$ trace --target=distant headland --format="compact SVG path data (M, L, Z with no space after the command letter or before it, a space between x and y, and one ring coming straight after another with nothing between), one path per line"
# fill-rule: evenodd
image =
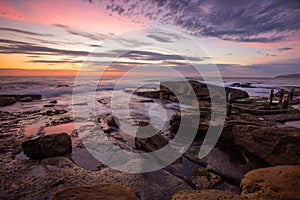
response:
M275 78L300 78L300 73L296 74L289 74L276 76Z

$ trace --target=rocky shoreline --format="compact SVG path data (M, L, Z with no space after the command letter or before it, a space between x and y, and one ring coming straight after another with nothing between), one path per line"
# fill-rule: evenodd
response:
M128 195L128 199L132 199L132 194L138 199L148 200L163 199L199 199L204 198L209 199L224 198L239 199L300 199L299 189L300 165L300 129L285 125L286 121L300 120L300 111L290 107L285 113L278 113L262 112L259 116L256 110L271 110L281 109L280 106L274 107L267 106L265 98L250 98L244 91L230 88L225 89L226 94L232 93L234 98L232 113L226 120L220 139L216 146L208 156L202 159L198 159L198 152L209 125L210 113L210 99L207 87L193 82L192 86L198 99L198 105L205 114L201 116L199 121L195 122L191 113L191 127L197 129L197 135L191 147L183 154L182 158L165 168L154 172L139 174L131 174L111 169L98 162L96 169L91 170L78 166L74 154L85 149L78 137L71 112L56 106L57 101L52 108L44 107L43 109L23 112L14 112L0 111L1 124L0 133L0 183L0 199L50 199L55 199L55 192L71 187L78 186L77 190L81 195L87 191L86 185L97 185L94 187L103 189L103 194L108 194L112 191L105 184L116 184L126 186L124 190L121 186L115 186ZM98 122L102 129L106 128L109 139L122 148L131 151L154 151L166 145L176 134L182 113L178 112L171 117L169 125L169 131L158 134L152 138L142 139L135 139L125 138L118 130L119 125L112 116L99 116ZM72 147L73 152L70 157L70 151L40 155L34 159L20 158L21 151L28 152L24 146L30 141L45 137L49 139L49 135L65 132L72 142L64 138ZM159 99L162 103L166 101L179 101L162 85L159 91L136 91L135 95L140 95L148 98L147 104ZM80 128L88 130L94 126L89 119L83 119ZM147 126L149 122L146 120L137 122L138 127ZM0 98L14 98L17 102L18 97L4 96ZM36 143L41 144L44 139L39 139ZM61 194L71 194L68 190ZM38 147L49 149L46 145ZM181 92L185 92L183 88L178 88ZM251 111L245 113L245 108ZM57 138L53 141L61 140Z

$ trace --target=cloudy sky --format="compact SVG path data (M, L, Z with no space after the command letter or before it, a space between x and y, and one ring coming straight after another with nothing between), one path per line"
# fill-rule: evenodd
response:
M254 77L270 77L282 74L300 73L300 0L265 0L259 1L225 0L100 0L84 1L80 0L34 1L0 0L0 6L0 75L74 75L93 52L97 52L92 56L97 57L97 67L103 67L113 61L106 73L112 75L120 75L129 69L142 65L148 66L155 65L170 67L180 71L192 74L191 63L201 66L210 66L215 64L223 76ZM91 74L99 68L88 64L83 70ZM200 50L197 54L192 44L197 44ZM172 45L174 52L167 48Z

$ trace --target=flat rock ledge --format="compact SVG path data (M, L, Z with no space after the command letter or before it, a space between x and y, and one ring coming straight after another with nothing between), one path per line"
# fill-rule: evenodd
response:
M278 166L258 169L248 172L242 180L241 183L241 187L242 191L241 196L246 199L266 199L287 200L291 200L300 199L300 181L299 183L300 177L300 165L281 165L283 166Z
M96 185L91 185L74 187L70 187L59 191L54 194L53 195L50 199L51 200L62 200L60 199L69 200L80 199L85 200L83 199L94 200L138 200L138 199L132 189L126 186L121 185L117 184L100 184Z
M222 199L240 200L242 199L239 195L229 191L217 190L213 189L209 190L206 189L202 190L183 190L178 192L172 196L171 200L203 200L201 199L210 200Z

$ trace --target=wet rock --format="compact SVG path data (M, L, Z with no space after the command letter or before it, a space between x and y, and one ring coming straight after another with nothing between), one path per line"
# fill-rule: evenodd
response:
M147 99L145 100L141 100L138 102L143 103L150 103L155 101L151 99Z
M231 93L231 97L234 99L240 99L249 98L249 94L245 91L237 89L231 88L227 88L229 87L225 88L225 89L227 96L230 92Z
M210 190L204 189L206 190L183 190L176 193L172 196L171 200L183 200L192 199L199 200L203 199L207 200L226 199L238 200L242 200L242 199L239 195L229 191L216 190L212 189Z
M57 88L64 87L69 87L69 85L67 84L59 84L58 83Z
M194 134L196 133L195 139L194 140L196 141L205 137L205 135L209 127L209 116L205 116L203 113L200 117L195 115L185 115L184 117L185 121L181 120L181 114L179 113L175 113L170 119L170 133L174 136L176 135L180 127L181 129L181 130L185 131L185 134Z
M169 100L174 102L178 102L176 95L182 98L182 101L189 105L197 105L198 102L195 102L193 97L196 95L197 99L200 101L210 101L210 98L214 97L218 98L223 97L224 99L225 92L227 96L230 92L233 99L239 99L248 98L249 96L247 92L239 89L229 88L230 87L223 88L219 86L212 85L208 85L204 83L192 80L188 81L191 87L186 83L188 82L181 81L177 81L161 82L160 87L160 99L163 100Z
M250 84L252 83L234 83L229 86L231 87L235 87L250 88L256 88Z
M142 127L139 127L139 128L136 135L138 136L136 137L135 139L135 143L136 149L144 150L150 152L157 150L163 147L169 143L165 139L159 131L157 134L156 132L158 131L150 124L150 125ZM146 134L152 135L154 133L156 133L154 136L143 138L139 137L139 134L140 136L142 132L144 136Z
M42 136L38 138L22 142L22 148L26 156L31 158L34 159L39 159L51 157L61 156L65 156L70 155L72 151L71 140L70 136L69 136L65 133L61 133L57 134Z
M31 102L33 100L32 97L28 96L27 97L23 97L18 100L20 102Z
M123 200L138 200L131 188L130 188L126 186L115 184L100 184L98 185L79 186L77 187L70 187L57 192L49 199L52 200L59 200L63 199L66 200L81 199L114 200L118 199Z
M42 95L40 94L2 94L4 95L0 95L0 99L3 97L12 97L16 99L16 101L20 101L20 99L22 99L26 97L29 97L33 100L38 100L42 99Z
M287 199L299 199L300 195L300 181L299 183L300 177L300 165L286 165L284 166L278 166L258 169L248 172L242 180L241 183L241 191L242 189L241 197L248 199L276 199L280 200Z
M106 123L107 121L108 126L112 127L119 128L119 122L118 118L112 115L108 115L106 118Z
M246 149L250 152L258 156L266 161L271 165L284 164L299 164L300 158L300 130L294 128L283 126L272 126L246 125L235 125L232 132L233 135L234 143Z
M13 97L1 97L0 95L0 107L2 107L14 104L15 102L16 104L16 99Z
M97 101L101 104L105 104L104 105L108 103L103 99L101 99Z
M48 110L42 114L49 116L58 115L66 113L68 111L61 109L50 109L52 110Z
M100 124L101 129L106 133L110 133L114 131L117 131L120 125L117 117L115 117L112 115L109 114L105 116L100 116L98 119L98 121Z
M217 175L212 173L205 169L195 168L192 173L191 182L198 188L204 189L202 188L208 189L213 187L222 182L222 178L221 177Z
M54 107L56 105L52 104L49 104L42 106L46 108L49 107Z
M240 87L242 85L240 83L236 82L232 84L231 83L230 87Z
M142 91L138 91L140 90L136 91L133 93L133 94L141 96L155 99L159 99L160 97L160 91L158 90L152 91L154 90Z

